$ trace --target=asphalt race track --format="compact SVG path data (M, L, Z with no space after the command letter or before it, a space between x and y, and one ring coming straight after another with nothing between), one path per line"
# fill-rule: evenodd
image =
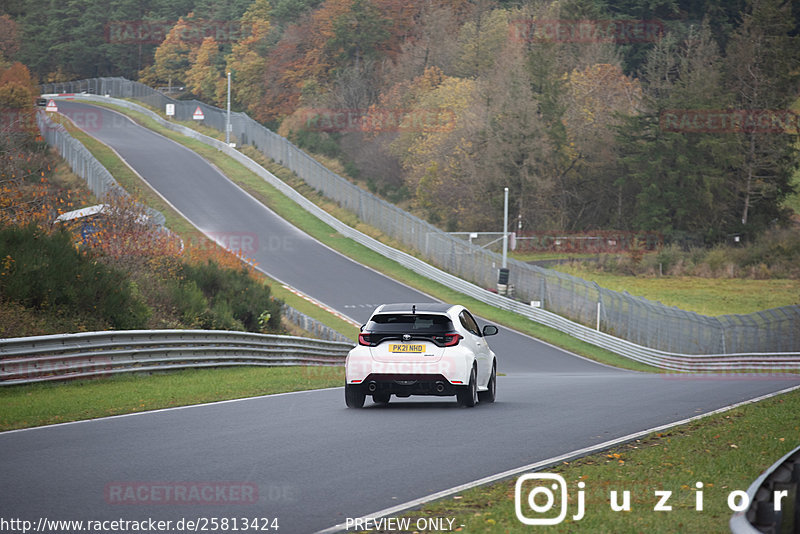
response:
M310 533L455 486L794 386L800 381L773 377L687 378L622 371L594 363L503 328L498 336L488 339L498 358L498 402L470 409L458 408L454 399L393 399L386 408L368 402L364 410L347 410L341 388L262 397L24 430L0 433L1 515L36 522L41 518L89 520L192 520L207 518L278 518L281 533ZM71 101L58 101L60 110L75 118L92 135L112 147L163 196L200 229L218 237L243 236L257 244L250 254L264 271L361 323L378 303L428 301L432 298L391 280L336 253L301 232L252 199L194 153L110 111Z

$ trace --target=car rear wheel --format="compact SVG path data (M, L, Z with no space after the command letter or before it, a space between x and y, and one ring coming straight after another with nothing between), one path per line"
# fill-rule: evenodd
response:
M467 386L463 386L458 390L457 395L458 404L467 407L473 407L478 403L477 381L475 368L473 367L470 377L469 383Z
M365 402L366 395L361 387L347 384L345 386L345 398L347 407L352 408L362 408Z
M491 403L495 402L496 394L496 364L493 364L491 374L487 385L488 389L487 391L478 392L478 397L480 402Z

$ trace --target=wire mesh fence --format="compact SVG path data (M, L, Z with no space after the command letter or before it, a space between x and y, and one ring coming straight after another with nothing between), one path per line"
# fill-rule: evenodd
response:
M510 282L516 298L525 302L535 302L545 309L575 321L641 345L664 351L686 354L716 354L800 351L800 306L787 306L745 315L710 317L668 306L626 293L609 290L577 277L510 259ZM325 167L284 138L272 132L243 113L231 113L231 140L241 145L250 144L269 158L290 169L312 187L354 213L363 221L414 250L433 265L485 288L495 288L502 260L500 255L449 234L358 187ZM167 103L175 105L175 121L190 121L198 107L204 115L203 124L221 132L225 131L226 111L195 100L185 101L175 100L145 85L120 78L100 78L64 83L42 85L42 93L87 93L134 99L162 111Z
M44 140L56 149L75 174L85 180L89 188L101 202L110 195L127 196L128 192L118 184L111 174L92 154L82 143L72 137L62 125L51 121L44 112L38 112L37 117L37 124ZM151 223L159 227L165 227L165 218L163 214L152 208L144 206L144 210Z

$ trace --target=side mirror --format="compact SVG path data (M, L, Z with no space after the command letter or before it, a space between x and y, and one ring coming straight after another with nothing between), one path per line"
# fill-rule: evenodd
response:
M490 336L498 334L499 331L497 327L493 325L485 325L483 328L483 335L486 336Z
M360 331L363 332L365 327L366 327L366 324L364 324L360 326Z

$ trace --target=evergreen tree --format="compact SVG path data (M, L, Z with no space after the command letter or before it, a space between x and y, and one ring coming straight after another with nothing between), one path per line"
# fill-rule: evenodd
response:
M789 109L797 97L797 83L800 78L800 51L795 22L791 15L791 3L774 0L751 0L742 18L742 23L734 33L728 48L726 67L726 82L732 87L735 108L744 112L744 117L753 117ZM734 136L740 157L732 184L739 197L738 209L743 229L758 231L771 223L786 218L788 214L781 209L781 201L792 191L791 178L797 166L796 142L797 134L795 121L794 131L783 131L780 127L767 131L760 127L750 128L746 126Z
M730 209L733 201L727 182L735 154L729 134L684 131L665 122L672 114L683 116L704 110L725 110L728 97L721 87L721 64L719 52L705 24L698 32L683 43L678 43L673 35L669 35L652 49L643 70L645 109L641 114L629 117L620 129L620 149L624 172L618 183L621 190L619 212L620 217L630 229L659 232L669 240L713 241L731 228Z

